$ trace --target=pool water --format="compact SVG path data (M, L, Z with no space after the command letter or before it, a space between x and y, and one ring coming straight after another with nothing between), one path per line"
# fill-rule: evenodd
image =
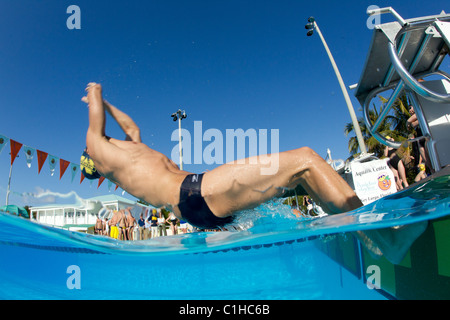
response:
M345 214L312 219L298 218L291 214L288 207L277 201L266 204L254 210L241 213L237 220L240 231L204 232L164 237L143 241L124 242L105 237L67 231L44 226L0 212L0 299L141 299L180 300L243 299L386 299L378 289L369 289L365 281L372 273L360 259L361 244L353 235L354 231L373 230L401 225L420 223L429 220L445 217L450 214L449 176L445 176L438 179L379 200L367 206ZM350 252L343 253L341 258L350 261L351 268L329 257L336 239L352 248Z

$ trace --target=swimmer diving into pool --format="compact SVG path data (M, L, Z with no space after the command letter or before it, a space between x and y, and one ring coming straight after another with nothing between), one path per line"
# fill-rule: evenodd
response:
M253 208L277 196L281 196L286 189L293 189L299 185L328 213L332 214L346 212L361 207L362 203L350 187L329 164L310 148L305 147L276 154L278 170L271 175L261 174L268 160L262 156L227 163L203 174L194 174L182 170L169 158L141 142L140 130L130 117L103 99L101 84L89 83L86 89L88 95L81 99L89 105L89 126L86 137L87 154L93 161L97 171L132 195L157 207L168 207L179 218L201 229L215 229L225 225L233 220L233 215L242 210ZM375 257L383 255L394 263L399 263L413 242L426 229L426 222L419 224L376 230L356 231L356 235ZM125 140L118 140L105 135L105 110L114 118L126 135Z
M86 88L87 96L81 99L89 105L89 126L86 139L88 154L94 162L96 168L102 175L118 185L132 195L157 207L165 206L170 208L178 218L200 228L211 229L223 226L232 221L233 213L246 209L253 208L283 193L287 189L292 189L300 184L327 213L339 213L349 211L361 206L361 202L349 185L314 151L307 147L277 154L278 168L276 173L269 175L261 175L261 169L268 165L258 157L227 163L203 174L194 174L180 170L174 162L164 155L141 142L140 129L130 117L102 99L102 85L90 82ZM126 135L126 140L116 140L105 135L105 110L115 119ZM160 181L155 185L154 181Z

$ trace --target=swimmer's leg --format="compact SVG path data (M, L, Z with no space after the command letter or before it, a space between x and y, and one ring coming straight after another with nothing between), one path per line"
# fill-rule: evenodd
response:
M271 155L277 159L278 168L271 174L262 174L265 164L262 157L253 157L244 160L244 164L241 160L226 164L205 173L202 185L202 194L213 213L220 217L227 216L237 211L254 207L282 194L284 188L295 188L300 183L313 199L328 213L338 213L352 210L363 205L349 185L335 172L329 164L310 148L305 147L294 150Z
M383 255L389 261L394 264L399 264L403 259L411 246L414 242L426 229L428 225L428 221L423 221L412 224L396 227L372 230L358 231L354 233L369 252L374 257Z
M263 165L257 161L259 157L246 159L246 163L242 164L237 161L223 165L209 172L205 173L202 185L202 194L209 207L216 216L223 217L228 216L237 211L254 207L282 194L284 188L293 188L300 184L317 203L328 213L338 213L350 211L362 206L362 203L350 187L329 164L324 161L319 155L309 148L306 147L278 154L279 167L276 173L269 175L261 175L261 169ZM419 223L395 228L375 230L357 231L356 235L371 253L378 256L383 254L390 262L399 263L415 240L426 229L426 223Z
M398 172L403 184L406 189L409 185L407 181L407 179L404 165L402 160L401 159L398 163Z

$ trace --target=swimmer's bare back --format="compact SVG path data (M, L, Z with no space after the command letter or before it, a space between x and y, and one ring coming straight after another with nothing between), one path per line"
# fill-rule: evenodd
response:
M90 157L94 162L97 169L102 175L118 185L132 195L148 202L157 207L166 206L174 206L178 204L179 194L179 188L184 178L188 173L180 170L171 160L159 152L150 148L141 142L139 129L130 117L102 99L102 89L100 85L91 83L86 89L89 94L82 100L89 103L89 126L86 138L86 142ZM109 112L125 132L127 140L120 140L107 137L105 133L105 109Z

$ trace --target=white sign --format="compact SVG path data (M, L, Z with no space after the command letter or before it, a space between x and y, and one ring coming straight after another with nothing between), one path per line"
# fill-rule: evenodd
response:
M351 164L352 176L356 194L365 205L377 200L387 195L395 193L397 191L394 176L388 165L386 160L377 160L363 163L355 162Z

